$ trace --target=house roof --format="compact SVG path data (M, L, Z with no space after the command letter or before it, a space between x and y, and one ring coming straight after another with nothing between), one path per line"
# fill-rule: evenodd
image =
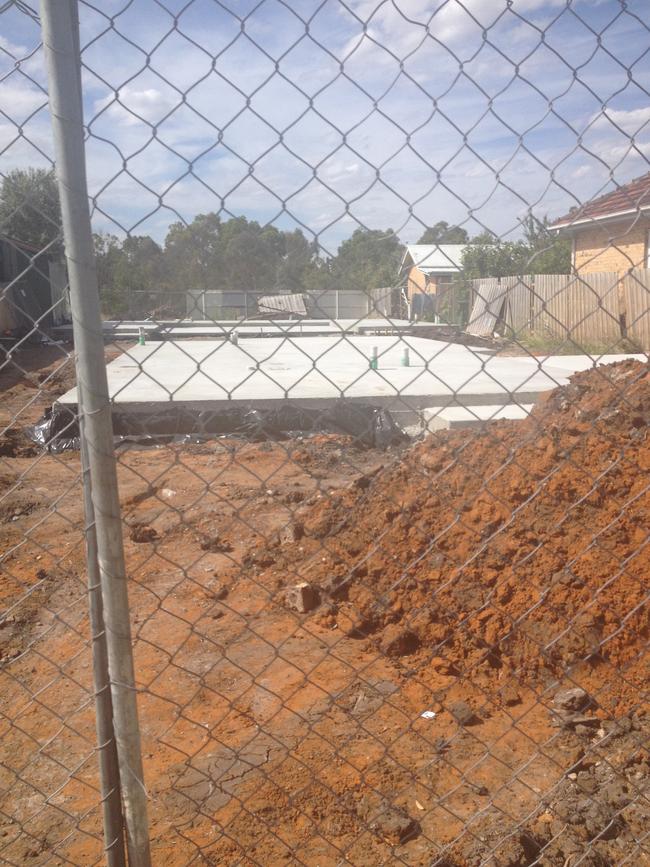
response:
M407 245L401 267L403 268L408 257L414 265L425 274L448 273L455 273L460 272L462 265L462 253L468 245L464 244L417 244L413 245Z
M614 191L594 199L579 207L573 208L569 213L550 224L549 229L563 229L597 221L610 220L615 218L635 215L650 208L650 172L645 175L635 179L624 185L618 186Z

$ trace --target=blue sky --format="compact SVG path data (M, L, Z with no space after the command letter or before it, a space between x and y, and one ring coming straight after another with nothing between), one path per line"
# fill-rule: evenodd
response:
M161 241L170 222L219 208L287 228L299 225L330 252L359 225L395 229L403 241L415 241L424 227L442 219L463 224L472 232L488 227L501 236L512 234L527 211L558 216L574 205L650 169L650 38L647 0L583 0L324 0L194 0L108 0L80 6L89 182L96 230L146 232ZM0 144L3 172L15 166L45 165L52 152L38 24L14 8L0 15Z

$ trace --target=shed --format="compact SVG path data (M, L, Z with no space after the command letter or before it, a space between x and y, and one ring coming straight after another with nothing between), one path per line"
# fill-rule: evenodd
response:
M57 257L21 241L5 236L0 236L0 333L13 335L28 333L36 328L42 331L53 325L64 322L70 317L67 297L67 277L64 263Z

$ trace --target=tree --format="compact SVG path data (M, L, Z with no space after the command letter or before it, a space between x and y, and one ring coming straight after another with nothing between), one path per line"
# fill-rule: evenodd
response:
M465 248L462 255L463 277L471 279L482 277L501 277L519 274L531 273L525 268L532 252L523 241L510 242L504 242L497 239L494 243L482 240L477 243L473 242Z
M465 278L492 277L545 273L568 274L571 268L571 245L569 239L555 237L548 229L548 221L546 217L539 219L530 214L522 223L524 231L524 239L516 241L502 241L488 231L472 239L471 244L464 250L462 260Z
M127 314L129 306L129 301L125 288L121 285L119 276L122 256L121 243L116 236L105 233L98 233L93 236L94 240L95 254L98 284L102 308L105 314L112 317L119 317Z
M450 225L444 220L438 222L433 226L426 229L418 241L417 244L466 244L469 240L469 235L465 229L456 225Z
M285 290L296 292L302 291L310 281L310 273L317 270L317 251L300 230L282 231L273 226L263 226L244 217L235 217L223 222L214 212L198 216L188 225L176 223L170 227L165 243L164 258L168 284L175 288L211 290L234 290L269 293Z
M0 232L10 238L41 250L48 246L51 252L60 248L61 218L58 190L54 174L51 170L29 168L12 170L2 178L0 189Z
M164 244L164 257L167 283L175 290L188 289L213 290L223 287L222 275L223 265L221 257L221 241L220 237L222 222L218 214L210 213L197 216L189 226L179 221L170 225Z
M119 285L129 301L129 317L140 318L152 315L161 305L161 294L165 287L164 282L163 253L161 248L154 240L147 236L129 236L122 242L120 262L116 271ZM185 309L185 298L183 294L180 308L183 313Z
M278 281L279 266L285 249L283 234L273 226L261 227L256 221L249 221L244 217L236 217L222 224L221 237L224 268L225 288L237 289L244 291L271 293L282 288Z
M309 242L300 229L296 229L292 232L284 232L284 250L277 269L277 284L283 288L289 290L293 293L305 291L316 286L321 275L321 268L322 260L319 260L317 244Z
M159 245L148 236L129 236L122 241L112 234L98 234L94 236L96 262L100 295L105 313L112 316L127 316L138 318L150 315L160 303L160 291L165 288L164 281L163 253ZM186 299L182 298L182 310Z
M403 246L391 228L384 231L358 228L350 238L342 242L330 266L330 270L334 287L341 289L360 289L368 291L375 288L391 286L395 284L403 252Z
M545 215L541 220L530 214L523 220L524 237L531 252L530 259L530 273L567 274L571 272L571 242L569 238L561 237L553 234L548 228L548 219Z

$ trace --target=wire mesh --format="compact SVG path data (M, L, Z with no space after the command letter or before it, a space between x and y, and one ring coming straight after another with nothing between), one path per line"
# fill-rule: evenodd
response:
M650 863L647 687L649 323L648 15L641 0L539 0L166 2L78 3L88 180L120 492L153 865L280 865L609 865ZM23 2L0 5L0 200L1 460L0 861L7 864L100 864L107 860L98 759L115 745L97 738L93 651L105 633L88 612L98 591L86 547L94 524L84 512L74 337L85 323L72 321L52 143L39 13Z

